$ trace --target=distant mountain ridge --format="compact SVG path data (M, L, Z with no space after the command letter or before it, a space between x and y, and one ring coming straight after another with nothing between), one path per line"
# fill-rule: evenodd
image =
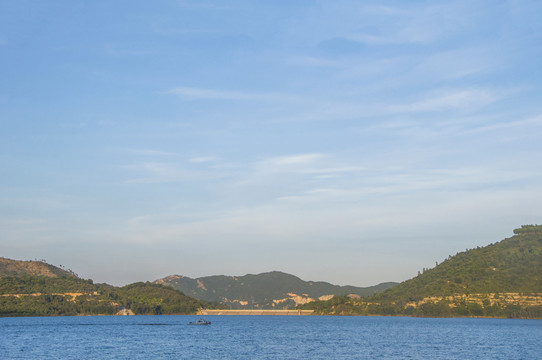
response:
M319 281L305 281L293 275L277 271L255 274L249 274L242 276L227 276L221 275L202 277L194 279L179 275L173 275L154 281L156 283L173 287L187 295L201 300L219 302L235 309L252 308L271 309L292 308L298 305L319 299L328 299L336 295L345 295L353 297L368 296L389 289L398 283L390 282L384 283L369 287L341 286Z

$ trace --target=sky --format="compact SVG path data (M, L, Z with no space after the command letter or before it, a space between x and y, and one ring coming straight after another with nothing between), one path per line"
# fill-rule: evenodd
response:
M503 240L523 224L542 224L542 1L358 1L350 0L248 1L177 0L145 1L0 1L0 256L20 260L44 259L98 282L122 285L137 281L151 281L174 273L192 277L284 271L308 280L363 286L389 281L403 281L461 251Z

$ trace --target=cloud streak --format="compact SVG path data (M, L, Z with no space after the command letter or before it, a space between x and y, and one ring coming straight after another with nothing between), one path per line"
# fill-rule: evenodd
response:
M247 92L237 91L227 91L204 88L184 87L176 87L166 92L175 95L184 100L222 100L245 101L261 101L282 100L286 100L287 98L281 95L268 93L267 94Z
M526 119L507 122L503 122L489 125L481 126L470 129L463 132L465 134L477 134L497 131L514 129L516 128L529 127L531 132L533 127L538 127L542 126L542 115L537 116L531 117Z
M406 105L400 105L392 106L391 110L398 113L415 112L423 112L444 111L452 109L470 110L474 108L479 108L495 102L500 98L493 93L482 89L465 89L457 91L449 92L441 95L439 94L430 96L426 99Z

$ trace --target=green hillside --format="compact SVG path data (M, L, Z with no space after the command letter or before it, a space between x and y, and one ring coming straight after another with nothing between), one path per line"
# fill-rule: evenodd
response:
M0 277L9 276L15 276L15 277L27 275L28 276L62 277L78 277L71 271L62 269L46 263L45 261L19 261L0 257Z
M156 283L167 285L179 290L188 295L202 300L220 302L236 309L249 308L275 309L284 308L292 308L299 304L325 297L329 298L335 295L369 296L394 286L397 283L385 283L365 288L350 286L339 286L324 282L304 281L295 276L281 272L275 271L255 275L251 274L243 276L211 276L194 279L177 275L173 275L156 281Z
M366 299L360 300L344 298L336 298L326 302L317 302L305 305L305 309L315 309L318 313L335 314L343 313L362 314L389 314L427 316L475 316L542 317L542 225L526 225L514 231L515 235L496 243L462 252L450 257L432 269L425 270L417 276L381 293Z
M90 280L86 280L79 278L72 273L42 262L30 262L0 258L0 316L33 316L56 315L112 315L122 311L135 314L188 314L195 313L202 307L215 307L211 304L191 298L169 287L148 282L131 284L123 287L116 287L105 284L95 284Z
M542 292L542 226L536 226L530 225L514 230L515 236L487 246L473 249L451 256L441 264L432 269L427 270L415 278L406 281L378 297L384 299L404 299L434 296L479 293L485 293L516 292L520 293L537 292Z

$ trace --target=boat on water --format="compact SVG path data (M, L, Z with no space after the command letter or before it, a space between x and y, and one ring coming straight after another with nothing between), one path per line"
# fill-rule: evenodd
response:
M211 323L211 322L204 319L201 319L201 318L196 321L189 322L189 325L210 325Z

